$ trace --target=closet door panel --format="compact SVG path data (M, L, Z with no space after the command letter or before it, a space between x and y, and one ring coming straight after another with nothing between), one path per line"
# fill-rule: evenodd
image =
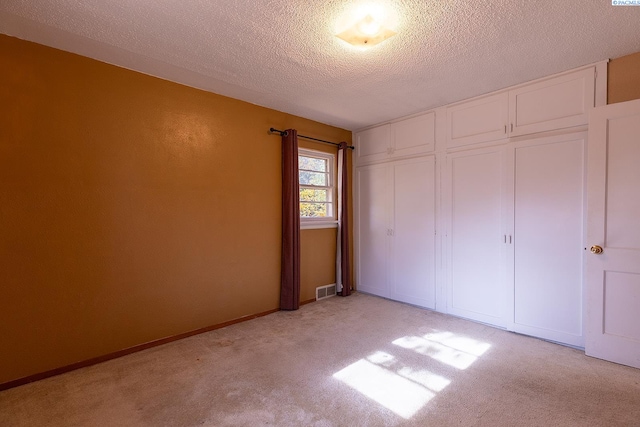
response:
M508 106L508 93L504 92L465 102L447 108L447 147L452 148L507 138Z
M582 319L582 295L584 191L584 173L586 133L578 136L546 138L535 142L522 144L515 148L515 187L514 223L515 229L514 252L514 331L578 346L583 346Z
M391 124L393 140L393 156L405 156L426 153L433 151L435 147L435 113L432 112Z
M376 165L357 169L356 175L357 209L357 246L357 290L385 297L388 296L387 276L388 264L389 215L388 210L389 201L388 178L388 165Z
M391 238L392 258L390 290L390 298L428 308L435 308L435 156L429 156L423 158L393 163L393 233Z
M521 135L587 124L589 111L594 107L595 98L594 94L595 88L594 75L595 67L530 84L510 91L509 96L511 131L511 136Z
M390 155L391 143L391 136L390 125L387 124L362 131L356 134L355 155L356 164L362 165L377 161L388 159Z
M489 150L478 150L453 154L449 156L448 168L449 172L450 198L449 263L449 292L448 311L453 314L503 327L506 326L504 306L506 293L503 280L504 260L504 245L503 220L505 173L505 148L497 148Z

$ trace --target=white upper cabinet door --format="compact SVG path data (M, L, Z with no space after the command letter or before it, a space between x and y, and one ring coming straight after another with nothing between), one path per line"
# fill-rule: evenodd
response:
M515 136L588 124L588 111L594 107L595 97L595 67L544 80L509 91L510 119L510 135Z
M505 227L506 205L505 201L506 187L506 150L503 146L491 149L469 150L448 155L447 187L448 229L447 235L448 253L448 313L505 328L507 324L506 312L507 290L504 284L504 271L507 241Z
M575 134L550 137L516 143L515 149L514 198L514 322L512 329L517 332L580 347L584 345L582 327L583 295L582 291L584 211L585 207L585 166L586 132Z
M390 298L396 300L428 308L435 309L435 156L428 156L416 159L398 161L393 164L393 196L391 248L391 265Z
M431 112L391 124L392 138L393 144L391 152L393 157L408 156L434 151L435 147L435 113Z
M389 212L390 199L389 194L389 170L386 164L357 168L356 173L356 197L357 202L355 211L356 219L356 273L357 287L360 291L388 298L388 242L390 233Z
M387 159L391 152L391 126L387 124L362 131L357 133L356 138L356 149L355 154L356 160L356 164L360 165Z
M508 92L503 92L453 106L447 108L447 148L452 148L496 140L507 138L508 108Z
M435 113L431 112L389 124L379 126L356 133L356 165L362 165L413 156L434 151L435 147Z

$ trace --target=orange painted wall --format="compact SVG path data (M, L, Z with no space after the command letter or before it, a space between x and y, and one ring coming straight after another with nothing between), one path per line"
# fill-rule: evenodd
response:
M611 60L608 65L608 102L609 104L627 101L635 99L640 99L640 52Z
M280 254L280 139L267 133L269 127L297 129L302 134L335 141L351 141L351 132L166 81L0 34L0 296L0 383L96 357L146 342L277 308L279 300ZM302 300L314 298L314 287L335 282L335 229L302 231ZM326 150L332 147L301 142L301 146Z

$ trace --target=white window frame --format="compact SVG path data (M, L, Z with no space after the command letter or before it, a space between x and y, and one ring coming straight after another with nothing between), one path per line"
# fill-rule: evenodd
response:
M332 217L311 218L300 216L300 229L307 229L336 228L338 223L337 218L337 209L336 170L336 157L334 154L305 148L298 148L298 156L317 158L326 160L328 169L327 172L328 181L326 186L317 188L330 189L331 199ZM314 188L314 186L308 186L300 184L300 188Z

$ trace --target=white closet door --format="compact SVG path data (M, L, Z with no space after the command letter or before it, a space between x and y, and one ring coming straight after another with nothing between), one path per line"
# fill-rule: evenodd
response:
M506 248L504 237L506 170L506 150L503 146L495 148L460 152L448 155L448 205L450 209L447 241L449 254L448 259L448 313L506 328L505 306L507 293L504 283L504 259Z
M584 210L585 204L584 196L586 132L517 143L515 147L514 216L514 308L513 331L576 346L584 346L582 327L582 291Z
M356 174L357 212L356 230L357 290L377 295L388 298L387 274L388 268L388 243L390 231L389 224L389 185L388 166L384 164L358 168Z
M396 162L392 165L393 177L393 196L391 250L391 263L390 298L428 308L435 309L435 156L429 156L422 158Z

